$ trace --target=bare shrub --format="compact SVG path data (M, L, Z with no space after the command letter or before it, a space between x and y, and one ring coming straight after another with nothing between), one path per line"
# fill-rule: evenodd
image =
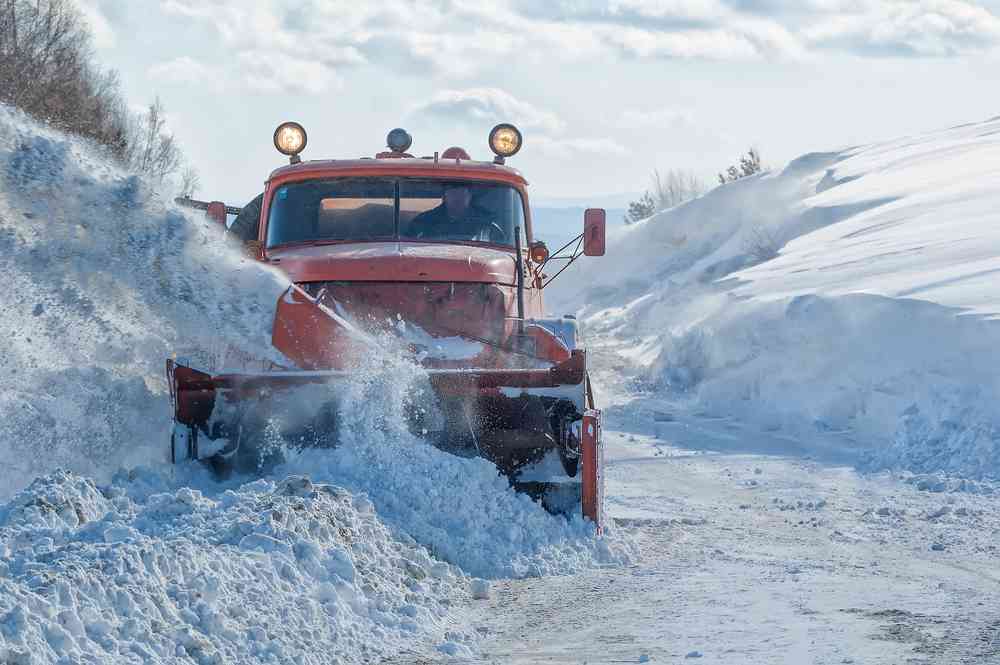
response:
M628 210L624 221L629 224L649 217L656 213L676 206L705 192L705 185L693 172L674 169L670 169L662 176L658 170L652 172L652 189L647 191L638 199L629 203Z
M137 115L130 113L122 96L117 72L103 70L96 64L92 50L90 29L82 15L71 0L0 0L0 103L14 107L59 130L92 140L108 148L112 156L128 168L158 184L178 171L181 163L181 153L173 136L166 131L162 105L158 98L145 113Z
M125 150L128 115L121 97L118 77L115 72L102 72L93 62L90 30L76 7L68 0L0 0L0 102L20 109L55 128L93 140L110 148L114 156L121 157Z
M148 108L145 113L133 116L127 137L127 151L125 155L125 162L131 170L157 183L162 183L165 178L177 172L180 167L182 159L181 153L173 135L167 131L163 106L158 97Z
M662 177L658 170L654 170L652 177L653 183L652 196L656 203L657 211L668 209L679 205L704 193L705 185L694 172L675 169L670 169Z
M190 166L186 166L181 173L178 190L178 194L185 197L192 198L201 186L200 176L197 170Z
M782 245L779 237L774 232L757 223L749 228L744 238L744 251L758 263L766 262L777 257Z

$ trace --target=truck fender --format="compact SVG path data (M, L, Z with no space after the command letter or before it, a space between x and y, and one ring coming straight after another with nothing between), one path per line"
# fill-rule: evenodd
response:
M525 322L527 326L536 325L546 330L560 340L567 349L571 351L578 348L578 326L577 321L573 318L566 317L554 318L550 318L530 319Z

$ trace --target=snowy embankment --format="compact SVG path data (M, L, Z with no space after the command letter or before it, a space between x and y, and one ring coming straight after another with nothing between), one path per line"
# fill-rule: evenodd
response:
M281 275L240 257L208 221L178 211L139 180L121 173L93 147L40 127L0 106L0 274L4 274L0 333L6 341L0 364L0 473L0 503L0 662L90 662L368 662L406 653L468 654L476 641L460 607L487 586L474 578L552 574L630 561L635 547L619 533L597 539L588 523L551 516L525 496L514 494L485 460L453 458L412 437L401 416L424 378L413 364L388 356L335 391L342 412L336 448L294 453L267 478L214 481L196 462L173 467L165 462L170 416L162 364L174 351L200 350L208 363L232 346L262 358L268 354L274 303L288 284Z
M637 366L636 385L705 414L734 417L803 440L834 440L862 466L1000 478L1000 286L1000 117L989 121L895 141L835 152L807 154L781 169L716 188L700 198L615 233L602 266L561 279L556 306L579 308L588 330Z
M243 348L266 349L271 332L267 313L288 282L278 275L258 268L224 247L219 230L203 220L196 221L171 208L139 178L124 175L92 147L37 126L0 106L0 273L2 277L0 335L6 342L0 361L0 467L0 496L8 496L39 473L62 466L105 479L118 465L162 461L162 447L150 445L164 430L170 414L162 400L165 389L164 360L181 348L204 348L214 352L230 343Z
M0 660L11 664L86 658L99 662L176 662L220 663L257 661L319 663L382 657L406 646L406 637L428 632L445 633L450 605L468 595L455 581L461 572L429 557L424 547L394 539L375 515L371 503L344 490L291 477L277 483L261 480L210 499L196 489L163 487L161 478L123 477L100 489L91 480L59 472L39 479L0 510L0 609L3 613ZM445 649L467 650L460 642L446 642Z

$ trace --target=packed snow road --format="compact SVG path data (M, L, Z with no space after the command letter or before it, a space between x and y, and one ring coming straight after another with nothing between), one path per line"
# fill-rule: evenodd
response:
M1000 663L1000 572L997 568L1000 496L986 495L988 484L967 485L961 492L942 479L887 474L863 476L832 455L807 457L800 450L821 450L824 442L795 442L724 419L691 415L676 403L628 394L620 377L622 358L604 353L598 378L607 410L608 508L618 524L638 540L643 558L631 568L590 569L573 576L504 581L495 585L492 599L478 606L471 625L484 637L477 663L599 663L646 662L837 664Z

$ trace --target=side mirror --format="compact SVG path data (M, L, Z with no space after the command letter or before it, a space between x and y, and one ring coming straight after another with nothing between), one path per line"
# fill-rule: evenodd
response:
M594 208L586 210L584 216L583 249L584 256L603 256L605 252L606 212L604 209Z

